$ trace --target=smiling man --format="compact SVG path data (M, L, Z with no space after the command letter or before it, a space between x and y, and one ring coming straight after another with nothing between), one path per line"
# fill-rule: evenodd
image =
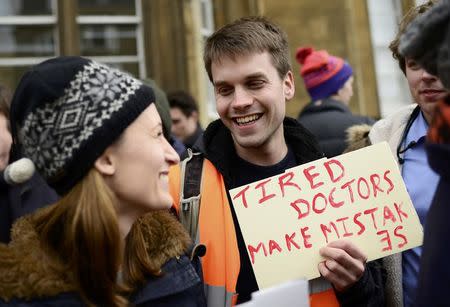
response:
M191 220L198 218L198 231L192 235L198 242L206 245L206 255L201 259L209 306L229 306L249 300L252 292L258 290L256 279L248 256L238 220L228 193L230 189L281 173L289 168L321 158L323 154L313 136L295 120L285 117L286 103L294 97L295 89L286 34L276 25L261 17L248 17L236 21L221 28L208 38L205 48L204 61L208 75L215 88L216 106L221 119L210 124L205 131L201 151L204 158L200 210L198 217L194 215ZM318 268L323 277L310 282L311 306L335 306L339 304L370 305L378 306L383 304L384 296L381 287L377 287L381 278L380 270L365 264L367 256L354 245L345 241L336 241L321 249L321 255L326 259ZM173 169L171 180L172 190L176 206L182 216L189 212L185 203L180 201L180 185L179 173ZM194 178L195 174L187 172L186 178Z

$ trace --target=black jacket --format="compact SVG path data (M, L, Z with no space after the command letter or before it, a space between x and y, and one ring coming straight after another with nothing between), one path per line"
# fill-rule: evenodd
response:
M449 196L450 186L450 144L443 144L429 143L427 149L428 160L432 169L438 173L441 177L428 213L425 225L424 241L421 259L416 306L447 306L449 303L448 292L450 289L450 265L448 262L448 256L450 248L447 242L450 237L450 228L449 224L450 208L450 200Z
M233 168L235 170L236 153L232 137L230 132L219 119L209 125L205 131L202 142L197 142L195 149L202 151L207 159L211 161L218 171L223 175L226 187L234 186ZM384 298L384 273L379 263L375 261L369 263L362 278L350 289L343 293L337 293L337 297L342 306L383 306L385 301ZM305 163L324 157L313 135L293 118L285 118L284 123L284 135L287 143L293 150L298 166ZM228 193L229 204L232 203Z
M321 147L324 152L326 157L332 157L342 154L346 146L346 129L354 125L363 124L373 125L374 120L363 116L353 115L348 107L343 103L334 99L328 98L329 99L320 100L312 102L305 107L298 116L298 121L308 129L318 140Z
M56 192L51 189L37 172L27 182L16 185L10 185L5 182L3 178L3 173L0 173L0 242L7 243L10 241L10 233L13 223L20 217L30 213L39 208L55 203L58 199Z
M233 169L234 162L237 156L231 134L219 119L209 125L205 131L202 139L197 142L194 149L203 152L208 160L210 160L218 170L224 177L225 183L229 186L234 186ZM289 118L285 118L284 123L284 133L286 141L293 149L296 160L300 164L306 163L323 157L323 154L318 145L316 140L312 134L298 123L295 119Z

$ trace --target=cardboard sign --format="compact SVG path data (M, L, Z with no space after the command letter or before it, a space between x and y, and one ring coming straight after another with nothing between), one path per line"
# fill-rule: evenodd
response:
M423 232L419 219L404 185L398 166L394 159L387 143L384 142L330 159L322 159L286 170L285 173L230 190L230 193L247 249L256 277L260 289L297 278L313 279L319 276L318 265L323 260L318 250L332 241L343 239L352 241L372 260L418 246L422 244Z

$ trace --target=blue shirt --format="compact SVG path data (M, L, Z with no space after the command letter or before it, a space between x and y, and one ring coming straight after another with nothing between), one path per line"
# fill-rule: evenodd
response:
M403 156L404 160L402 171L402 176L411 199L419 217L421 224L425 227L425 220L435 192L438 183L439 177L429 166L425 150L425 137L428 129L428 125L421 111L414 121L402 145L403 148L412 141L417 141L416 145L406 151ZM418 247L413 249L403 252L402 257L403 285L404 307L412 306L416 292L422 247Z

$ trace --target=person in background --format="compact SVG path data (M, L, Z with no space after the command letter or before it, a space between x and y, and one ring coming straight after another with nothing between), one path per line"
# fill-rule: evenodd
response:
M168 188L168 169L179 162L179 157L164 137L162 122L154 103L155 99L153 90L128 74L82 57L56 57L38 64L24 74L14 94L11 109L13 139L21 145L24 155L30 158L38 171L60 197L58 201L18 220L13 227L11 244L0 244L0 305L73 306L206 306L197 255L189 253L191 242L183 227L169 211L173 201Z
M350 65L342 59L328 54L327 50L321 50L317 51L310 47L302 47L297 50L296 59L301 66L300 73L304 81L305 86L311 98L311 102L303 108L298 117L298 121L314 134L327 158L342 154L346 146L346 137L345 130L351 126L359 124L366 124L370 125L374 123L373 119L366 117L352 114L349 105L350 100L353 95L353 71Z
M423 248L420 263L420 275L414 302L414 306L444 306L449 304L448 294L450 290L450 266L448 262L449 247L446 243L450 235L450 228L448 220L450 213L449 193L450 189L450 56L450 0L441 0L435 6L412 22L401 37L399 50L403 57L412 59L427 71L439 78L447 90L447 95L438 102L428 130L426 148L429 163L431 167L440 177L432 203L427 213Z
M148 78L143 80L143 82L153 88L155 95L155 104L162 121L164 130L164 134L166 138L181 158L186 151L186 147L172 132L172 122L169 103L166 94L157 84L153 79Z
M9 162L10 153L11 149L12 141L12 137L10 132L9 115L9 106L11 95L8 89L4 86L0 84L0 171L4 170Z
M58 199L57 195L45 182L40 175L31 170L17 180L14 176L9 176L10 172L6 171L7 166L14 161L19 160L23 156L18 152L12 153L12 139L9 119L11 94L9 90L4 86L0 84L0 242L7 243L10 241L10 234L13 223L20 217L34 211L38 208L54 203ZM7 177L4 173L8 173Z
M241 303L249 300L252 292L257 291L258 286L235 211L228 190L282 173L289 168L322 158L323 154L313 135L294 119L285 117L286 102L293 98L295 91L294 79L291 67L287 37L284 31L264 17L246 17L226 25L211 35L205 43L204 62L210 80L214 86L217 110L220 118L209 125L203 136L203 167L200 210L198 217L198 233L193 235L210 250L201 261L209 306L230 306L235 302ZM350 241L338 240L322 248L319 254L326 259L317 266L322 276L309 282L311 306L379 306L384 304L382 273L379 267L370 263L366 264L367 256ZM180 167L173 167L170 173L171 192L178 212L185 209L180 202ZM196 175L186 172L186 178L190 179ZM196 153L202 149L194 147Z
M190 94L184 91L176 91L168 94L168 99L170 106L170 114L172 121L172 133L184 143L187 148L191 148L203 134L203 130L200 124L198 108L196 101Z
M0 242L9 243L10 221L10 210L8 197L10 188L3 178L3 172L9 162L10 150L11 152L12 138L9 126L9 102L10 98L9 91L2 85L0 85L0 175L1 173L0 180Z
M370 131L369 137L372 144L387 141L398 161L402 176L411 199L423 226L426 232L428 226L425 222L439 179L439 175L431 169L427 159L425 147L426 136L438 102L444 98L447 93L439 78L426 70L413 58L403 56L399 51L400 38L405 32L407 26L421 15L433 7L435 1L428 1L423 4L412 8L403 18L400 24L398 33L389 46L394 57L397 61L407 80L414 103L403 108L396 113L376 123ZM418 247L383 259L388 274L386 288L388 303L395 306L412 306L417 292L417 285L422 247Z

